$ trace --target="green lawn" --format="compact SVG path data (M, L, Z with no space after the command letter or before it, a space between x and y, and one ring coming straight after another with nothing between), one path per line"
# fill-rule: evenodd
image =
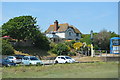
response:
M99 62L97 63L82 63L66 64L60 64L48 66L26 66L10 67L4 67L3 70L2 77L5 78L118 78L118 63L112 62L106 62L108 63L103 62Z

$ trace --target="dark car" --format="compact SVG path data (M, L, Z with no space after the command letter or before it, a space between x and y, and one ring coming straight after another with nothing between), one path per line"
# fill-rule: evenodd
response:
M16 66L16 63L11 62L10 60L4 59L2 61L2 66L10 67L11 66Z
M13 55L18 59L22 59L25 55Z

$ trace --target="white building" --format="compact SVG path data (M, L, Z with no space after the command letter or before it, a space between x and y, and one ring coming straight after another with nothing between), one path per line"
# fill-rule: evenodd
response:
M69 23L59 24L58 23L57 19L54 23L54 25L50 25L49 27L45 32L45 33L47 37L52 39L53 38L58 38L64 40L79 40L81 37L81 33L78 29L73 26L68 24Z

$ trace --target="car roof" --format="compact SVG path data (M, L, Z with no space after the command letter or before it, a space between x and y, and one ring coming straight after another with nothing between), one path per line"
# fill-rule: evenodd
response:
M56 56L59 57L70 57L68 56Z
M9 57L16 57L14 56L6 56Z
M36 57L34 56L23 56L26 57Z

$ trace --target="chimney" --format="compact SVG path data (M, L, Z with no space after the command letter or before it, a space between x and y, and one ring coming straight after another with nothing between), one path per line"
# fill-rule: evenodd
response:
M59 21L55 20L54 25L54 31L57 31L59 27L58 26L58 22Z

